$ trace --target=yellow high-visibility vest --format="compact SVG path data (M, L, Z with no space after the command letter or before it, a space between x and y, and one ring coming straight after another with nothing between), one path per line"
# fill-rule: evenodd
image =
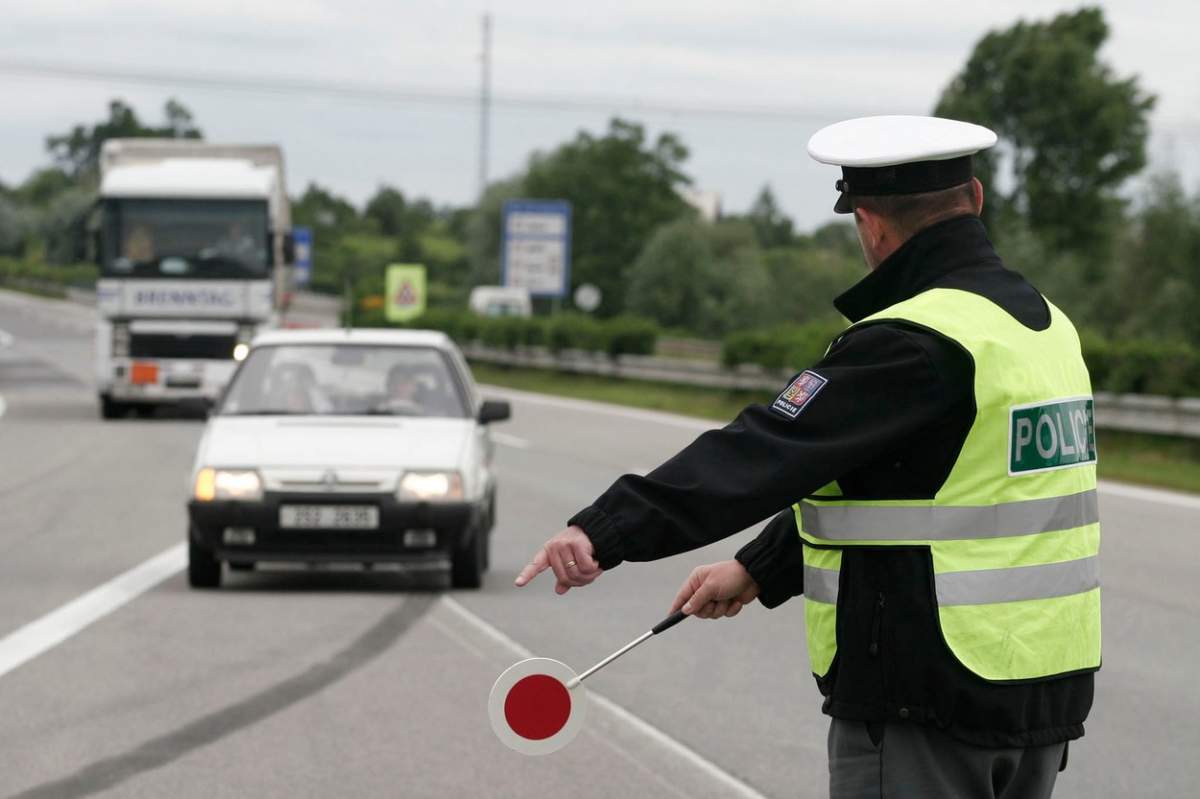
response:
M973 674L990 681L1039 679L1099 667L1101 652L1098 513L1096 487L1096 454L1091 387L1075 329L1063 313L1050 304L1051 324L1043 331L1030 330L988 299L959 289L931 289L858 322L856 326L884 320L904 321L936 332L961 345L973 358L976 417L947 480L931 500L860 500L842 498L836 481L795 505L797 524L804 543L805 612L811 669L816 676L827 675L836 653L836 613L842 551L853 546L926 545L932 554L934 586L912 586L912 591L934 591L941 631L950 650Z

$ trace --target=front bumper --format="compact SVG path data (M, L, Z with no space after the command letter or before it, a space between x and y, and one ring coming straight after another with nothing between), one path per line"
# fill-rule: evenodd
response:
M226 561L343 562L376 563L439 560L451 558L454 552L467 547L485 528L486 505L482 503L454 503L400 502L391 495L319 494L268 493L258 502L215 501L211 502L188 501L191 540ZM373 505L379 509L379 528L370 530L280 529L280 507L285 504L306 505ZM234 543L244 539L247 528L254 533L252 543ZM425 539L418 544L406 543L406 533L418 533L407 538Z
M231 377L237 365L234 360L180 360L145 358L113 358L104 380L100 384L101 392L120 402L167 403L201 400L214 402ZM142 368L153 367L154 380L146 382L134 382L133 375L135 364Z

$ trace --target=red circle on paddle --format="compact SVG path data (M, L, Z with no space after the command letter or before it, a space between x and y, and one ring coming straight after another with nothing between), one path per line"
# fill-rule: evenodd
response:
M497 678L488 696L488 717L494 733L505 746L526 755L546 755L560 750L574 739L584 724L587 706L587 691L571 668L558 661L547 658L531 657L513 664Z
M530 740L543 740L556 734L565 726L571 714L571 698L569 692L559 679L545 674L533 674L522 678L513 685L505 698L504 709L505 718L512 731L523 738Z

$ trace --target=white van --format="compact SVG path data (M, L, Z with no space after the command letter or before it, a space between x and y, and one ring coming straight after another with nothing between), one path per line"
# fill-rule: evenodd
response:
M528 317L532 316L532 304L529 292L526 288L494 286L476 286L471 291L468 302L468 307L477 314L490 317L507 316Z

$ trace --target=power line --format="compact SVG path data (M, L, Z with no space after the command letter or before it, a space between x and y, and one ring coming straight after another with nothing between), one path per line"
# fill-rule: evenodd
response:
M0 73L40 78L100 83L117 82L174 88L246 92L323 98L338 101L366 101L391 104L424 104L450 106L478 106L479 94L469 90L309 80L300 78L247 76L227 73L203 73L160 70L148 71L130 67L0 59ZM839 115L835 110L821 112L786 106L705 105L633 98L537 95L533 94L490 94L491 106L511 110L533 110L565 112L625 110L703 117L735 117L742 120L756 119L766 121L824 121Z

